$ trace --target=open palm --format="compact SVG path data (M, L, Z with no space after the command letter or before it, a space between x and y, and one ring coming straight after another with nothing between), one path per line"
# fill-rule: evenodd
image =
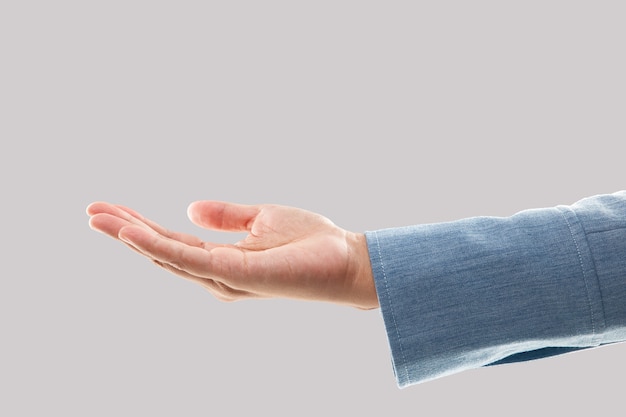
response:
M100 202L91 204L87 210L92 228L122 241L163 268L177 275L200 284L220 300L231 301L249 298L263 298L278 297L325 301L350 305L360 308L373 308L378 305L364 236L341 229L323 216L297 208L274 205L244 205L213 201L200 201L189 205L188 216L197 225L211 230L247 232L247 236L237 243L228 245L206 242L194 236L170 231L126 207Z

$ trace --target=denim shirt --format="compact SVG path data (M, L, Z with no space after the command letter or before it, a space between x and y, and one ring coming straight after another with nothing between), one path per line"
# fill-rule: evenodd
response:
M612 194L589 197L572 205L522 211L510 217L478 217L443 223L429 224L365 232L379 299L391 350L392 362L398 385L404 387L474 368L508 362L528 360L626 340L626 190Z

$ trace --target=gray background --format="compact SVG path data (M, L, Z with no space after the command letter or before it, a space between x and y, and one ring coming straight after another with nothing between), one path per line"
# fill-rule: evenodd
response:
M623 189L626 94L624 2L534 1L194 1L6 1L0 3L0 118L4 273L0 285L0 415L244 415L269 411L272 415L447 414L475 411L488 415L612 412L621 409L625 346L617 345L540 361L465 372L404 390L396 389L380 311L363 312L330 305L276 300L221 304L200 288L162 272L121 245L89 229L84 211L90 201L104 200L125 204L170 227L222 242L238 238L199 230L185 219L187 203L197 199L222 199L245 203L279 202L320 212L344 227L356 231L482 215L509 215L521 209L571 203L585 196Z

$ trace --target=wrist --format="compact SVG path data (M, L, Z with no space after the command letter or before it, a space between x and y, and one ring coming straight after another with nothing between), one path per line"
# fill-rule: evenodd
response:
M357 308L366 310L378 308L379 304L368 250L366 236L362 233L354 233L348 232L347 242L350 248L350 257L349 278L352 290L352 305Z

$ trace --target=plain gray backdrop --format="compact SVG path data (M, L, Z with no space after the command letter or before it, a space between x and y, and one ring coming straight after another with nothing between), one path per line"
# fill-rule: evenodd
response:
M172 229L193 233L211 240L234 242L238 237L198 229L186 219L186 206L196 199L289 204L322 213L344 228L357 231L483 215L507 216L523 209L573 203L582 197L624 189L626 5L617 1L279 1L7 1L0 3L0 118L4 271L0 283L0 414L9 416L210 415L454 415L470 411L488 415L613 413L622 407L626 346L617 345L534 362L469 371L399 391L395 384L380 311L363 312L333 305L276 300L221 304L200 288L163 272L114 241L89 229L85 208L91 201L104 200L129 206Z

